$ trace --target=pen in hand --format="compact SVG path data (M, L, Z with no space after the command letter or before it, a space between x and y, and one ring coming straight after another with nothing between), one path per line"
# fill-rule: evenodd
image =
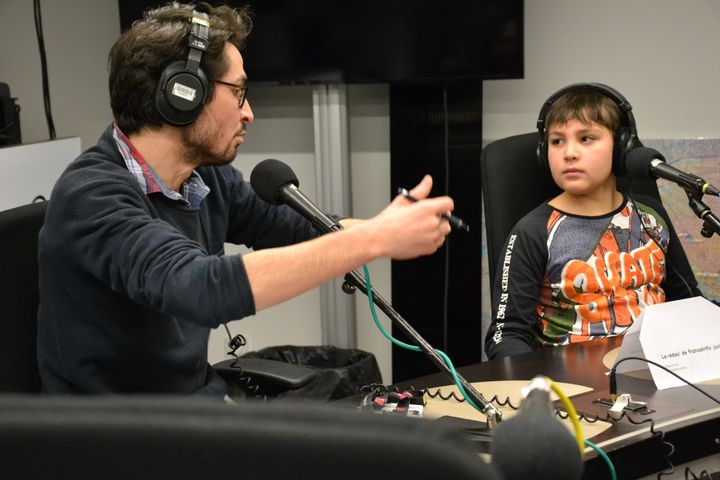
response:
M461 231L468 232L470 231L470 226L461 219L453 215L442 214L441 217L447 220L453 228ZM419 199L413 196L407 189L400 187L398 189L398 193L408 199L414 202L420 201Z

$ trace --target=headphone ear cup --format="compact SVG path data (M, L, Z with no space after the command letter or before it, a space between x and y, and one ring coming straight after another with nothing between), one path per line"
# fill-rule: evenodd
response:
M614 140L615 142L613 150L612 171L616 177L620 177L626 175L626 159L628 152L635 148L637 137L629 126L624 125L620 126Z
M537 159L539 164L549 172L549 162L547 154L547 136L543 133L539 134L539 138L537 146L536 153Z
M204 72L200 69L195 72L187 70L183 61L178 61L169 65L162 73L155 95L155 105L164 121L169 124L177 127L189 125L198 118L207 99L208 87L208 82Z

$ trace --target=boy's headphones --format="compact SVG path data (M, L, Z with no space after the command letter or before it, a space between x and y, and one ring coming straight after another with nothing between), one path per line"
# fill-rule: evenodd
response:
M614 101L624 116L619 127L614 136L612 167L612 172L618 177L626 174L625 161L627 153L634 148L640 145L637 136L637 129L632 111L632 107L625 97L616 90L606 85L598 83L577 83L566 86L553 94L544 103L538 116L537 125L539 133L539 140L537 148L538 161L549 170L547 136L545 121L549 109L554 102L567 93L576 90L595 90Z
M176 61L167 66L162 73L156 90L155 104L161 116L166 123L177 127L189 125L198 118L207 99L208 93L208 79L200 67L203 52L207 50L210 24L208 15L204 13L193 11L189 39L189 51L187 61Z

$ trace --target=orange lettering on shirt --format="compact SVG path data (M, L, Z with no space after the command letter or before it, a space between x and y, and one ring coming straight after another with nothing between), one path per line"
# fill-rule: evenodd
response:
M589 323L593 323L604 322L608 328L609 326L610 317L609 312L609 302L606 296L598 294L585 294L588 296L592 296L593 300L589 302L576 305L576 311L585 321L582 322L582 335L589 335Z
M651 239L644 246L632 251L631 255L639 267L643 275L644 283L654 283L659 284L662 280L664 276L664 261L665 255L661 248Z
M562 273L561 282L563 292L566 297L580 303L585 303L585 300L590 301L594 298L595 294L587 296L585 292L597 292L599 288L598 278L593 267L586 262L579 260L571 260L565 267Z
M591 258L591 264L597 273L599 281L602 286L602 292L609 293L616 287L620 285L619 268L619 258L617 252L611 251L605 254L605 258L595 257Z
M623 280L622 284L626 288L631 288L633 289L638 288L643 284L645 279L643 273L636 262L634 256L624 252L620 254L620 261L621 271L620 275Z

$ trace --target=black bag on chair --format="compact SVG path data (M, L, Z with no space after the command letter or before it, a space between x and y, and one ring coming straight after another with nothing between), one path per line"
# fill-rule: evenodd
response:
M215 369L229 385L231 396L236 396L238 387L245 390L250 389L249 395L259 395L327 400L337 400L358 394L361 387L382 382L380 370L373 354L357 349L344 349L331 346L275 346L248 353L236 359L227 360L214 365Z

